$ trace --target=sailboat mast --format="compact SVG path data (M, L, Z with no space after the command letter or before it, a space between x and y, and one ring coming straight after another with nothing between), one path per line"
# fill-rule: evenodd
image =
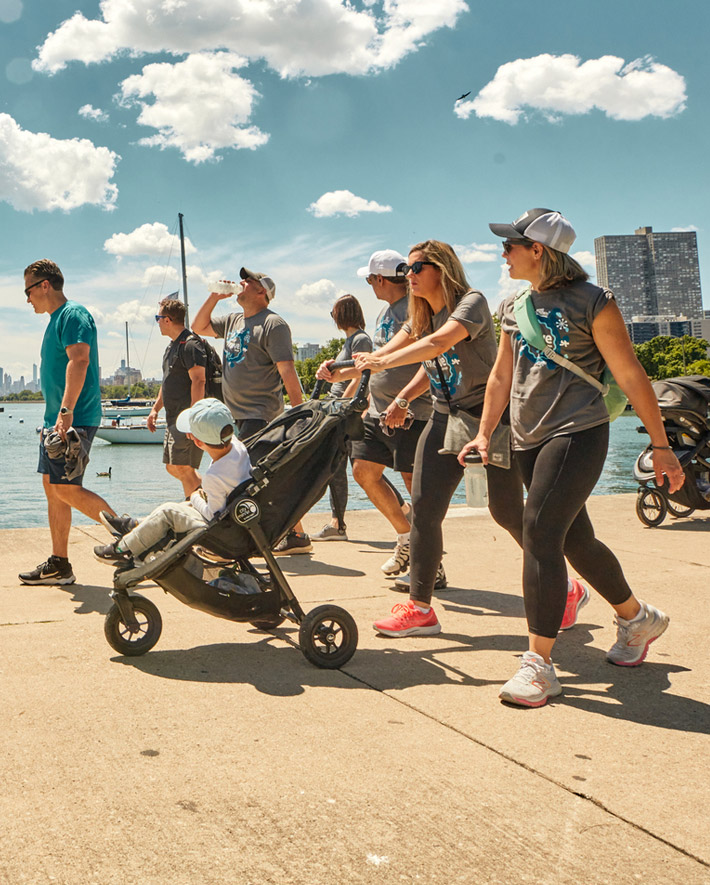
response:
M130 365L129 344L128 327L128 323L126 320L125 324L126 346L126 375L128 383L128 393L130 398L131 392Z
M183 299L185 307L185 326L189 328L189 312L188 303L187 280L186 270L185 249L184 239L183 218L183 214L178 212L181 255L182 278L183 290Z

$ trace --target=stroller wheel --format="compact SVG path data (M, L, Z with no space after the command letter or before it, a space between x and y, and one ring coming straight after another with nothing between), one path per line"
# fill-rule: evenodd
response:
M659 490L648 488L643 488L639 490L636 501L636 512L641 522L650 527L654 527L660 525L663 521L667 512L667 506L665 497Z
M667 505L668 511L672 517L676 518L689 517L695 512L695 508L680 504L669 498L667 501Z
M137 656L147 653L157 642L162 632L162 620L159 610L152 601L139 595L134 595L130 597L138 627L132 631L124 622L118 605L114 604L106 615L104 626L105 637L112 648L121 654L129 656Z
M306 659L320 668L337 669L350 660L357 647L358 633L355 621L349 613L340 607L332 605L322 605L309 612L301 622L299 632L300 647Z
M265 616L261 618L250 621L251 625L258 629L267 631L277 627L286 619L280 614L276 614L269 616Z

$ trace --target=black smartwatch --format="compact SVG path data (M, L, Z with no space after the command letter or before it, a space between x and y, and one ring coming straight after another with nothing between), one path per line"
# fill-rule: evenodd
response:
M59 414L64 415L68 414L73 413L73 410L66 407L62 406L59 411Z

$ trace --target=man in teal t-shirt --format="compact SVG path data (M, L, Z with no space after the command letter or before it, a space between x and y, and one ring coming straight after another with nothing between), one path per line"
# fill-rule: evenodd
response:
M74 507L98 522L102 509L115 516L111 507L99 496L83 487L83 469L67 470L67 461L63 456L50 458L44 444L46 435L56 430L64 441L70 428L77 430L83 454L87 455L101 418L101 403L96 325L89 311L81 305L66 298L63 291L64 279L59 267L52 261L43 259L28 266L24 273L25 295L37 314L48 313L50 318L42 343L40 376L45 409L38 470L42 477L48 505L48 518L52 544L52 554L33 570L19 575L24 584L70 584L76 580L68 559L68 541L72 518L71 512Z

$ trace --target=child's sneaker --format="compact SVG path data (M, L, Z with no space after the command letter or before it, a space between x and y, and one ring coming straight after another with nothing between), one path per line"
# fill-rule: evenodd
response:
M138 521L127 514L121 516L108 514L108 511L101 511L99 515L100 521L108 531L116 537L120 538L132 531L138 525Z
M401 574L407 571L409 567L410 557L410 545L408 541L404 543L398 543L389 559L380 568L386 576L391 577Z
M614 619L617 626L617 640L607 654L607 660L614 664L622 666L639 666L646 657L650 644L664 633L669 623L669 617L659 610L643 602L639 601L645 616L637 621L627 621L618 616Z
M426 612L422 612L410 599L407 604L399 603L392 608L391 616L382 620L373 623L374 629L378 632L391 637L403 637L413 635L431 635L441 633L441 627L432 607Z
M550 697L555 697L561 694L562 690L560 683L557 679L553 663L546 664L541 656L528 650L522 655L518 672L502 686L499 696L502 701L517 705L529 707L539 707L545 704Z
M130 565L133 563L133 558L131 553L125 553L117 550L117 541L111 544L95 546L94 551L95 558L99 561L115 566Z
M560 628L561 631L569 629L577 623L579 612L589 601L590 595L588 589L580 582L575 579L570 579L569 583L566 606L562 622Z
M41 563L34 569L25 573L20 573L18 577L22 583L29 585L61 585L72 584L76 581L70 562L66 559L61 559L53 554L48 557L47 561Z

